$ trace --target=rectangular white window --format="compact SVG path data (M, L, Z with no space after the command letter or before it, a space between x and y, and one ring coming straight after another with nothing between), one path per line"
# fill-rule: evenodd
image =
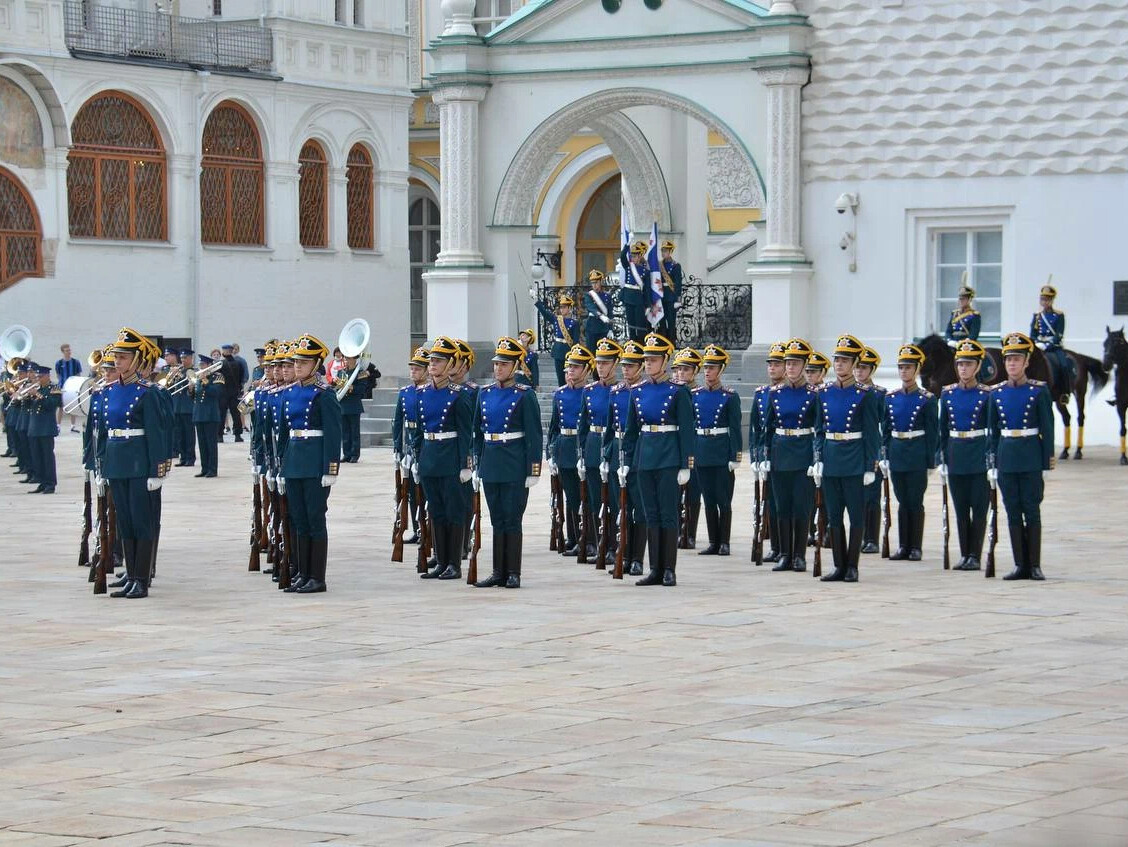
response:
M478 34L484 36L518 10L526 4L526 0L478 0L475 10L476 14L472 21Z
M984 229L933 230L933 289L935 293L935 326L943 333L953 309L957 308L958 291L964 272L968 273L967 283L977 292L972 305L981 315L981 336L996 338L1001 334L1001 310L1003 267L1003 228L982 228Z

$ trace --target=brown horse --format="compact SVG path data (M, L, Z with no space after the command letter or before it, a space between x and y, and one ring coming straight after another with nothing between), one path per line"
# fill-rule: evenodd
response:
M1077 376L1071 391L1064 376L1054 381L1054 373L1042 351L1035 349L1031 355L1027 373L1030 378L1046 382L1064 427L1064 445L1060 458L1068 460L1072 443L1071 414L1068 406L1070 393L1076 402L1078 417L1078 444L1073 459L1082 459L1086 401L1091 381L1094 394L1103 389L1108 380L1108 369L1097 359L1069 350L1064 351L1074 364ZM943 337L933 334L917 342L927 357L921 372L921 383L932 393L938 395L943 387L956 381L954 352ZM984 384L996 384L1006 379L1001 348L985 347L993 367L992 376Z
M1125 337L1124 327L1115 332L1106 326L1106 338L1104 344L1103 366L1110 371L1115 367L1115 398L1106 402L1116 408L1120 424L1119 432L1120 440L1120 465L1128 465L1128 455L1126 455L1126 436L1128 432L1125 421L1128 408L1128 341Z

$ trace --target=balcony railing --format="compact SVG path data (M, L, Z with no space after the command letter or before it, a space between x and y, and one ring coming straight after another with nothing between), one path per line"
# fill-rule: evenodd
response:
M272 32L267 28L241 23L175 16L99 5L87 0L68 0L65 4L65 39L68 49L76 56L106 57L126 61L163 64L209 70L269 73L273 67Z

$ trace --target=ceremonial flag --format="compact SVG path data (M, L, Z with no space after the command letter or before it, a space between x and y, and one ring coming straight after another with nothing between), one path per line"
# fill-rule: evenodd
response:
M625 194L621 192L621 208L620 212L621 228L621 239L620 286L626 286L628 282L628 266L630 262L629 248L631 237L631 232L625 200Z
M656 327L664 318L662 269L659 255L657 222L652 223L647 256L650 278L650 306L648 310L648 319L652 327Z

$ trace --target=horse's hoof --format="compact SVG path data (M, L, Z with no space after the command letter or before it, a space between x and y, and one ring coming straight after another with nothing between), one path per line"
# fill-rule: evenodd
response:
M1082 459L1082 453L1081 449L1077 449L1073 457L1074 460L1078 460Z
M1070 455L1068 449L1063 449L1058 459L1069 459Z

